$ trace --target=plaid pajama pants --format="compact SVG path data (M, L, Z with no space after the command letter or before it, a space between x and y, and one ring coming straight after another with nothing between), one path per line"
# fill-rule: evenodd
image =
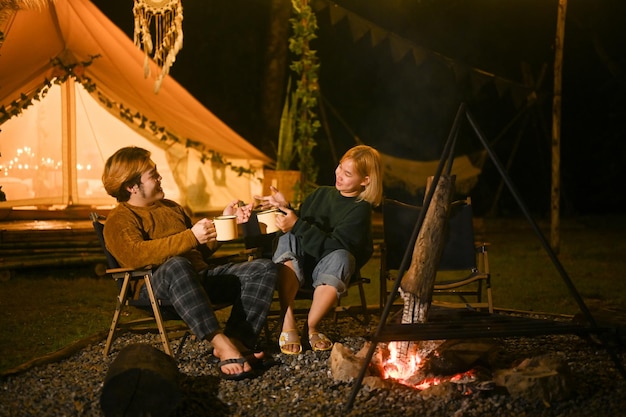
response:
M231 314L224 328L224 334L232 338L236 338L249 348L253 348L262 329L273 298L277 276L275 263L267 259L259 259L248 262L224 264L197 273L186 258L178 256L169 259L153 273L153 285L156 296L170 301L177 313L199 339L203 340L221 328L211 305L226 303L233 305ZM142 290L142 296L148 296Z

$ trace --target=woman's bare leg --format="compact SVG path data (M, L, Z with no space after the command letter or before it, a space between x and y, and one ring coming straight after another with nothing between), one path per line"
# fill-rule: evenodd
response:
M279 299L283 319L282 332L297 330L297 324L294 312L294 300L299 288L299 283L296 275L293 269L293 265L291 261L287 261L283 264L278 264L278 278L277 283L278 287ZM282 347L284 351L298 352L301 346L294 344L289 344Z
M315 289L311 306L309 311L307 325L308 323L308 329L309 335L320 332L318 330L318 325L327 313L334 307L337 300L337 291L335 287L328 285L320 285ZM317 347L323 349L331 346L325 346L325 343L320 341Z

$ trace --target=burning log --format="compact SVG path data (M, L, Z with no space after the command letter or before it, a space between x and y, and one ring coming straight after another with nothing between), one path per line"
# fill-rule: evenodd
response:
M395 361L395 348L391 345L379 344L376 354L362 383L374 389L385 389L392 386L392 381L419 390L424 399L481 395L483 393L491 391L501 394L507 393L513 398L522 398L532 403L543 404L548 407L554 402L569 399L574 392L575 380L565 357L557 353L550 353L534 357L514 359L512 368L511 358L503 354L501 342L495 339L447 340L427 357L420 358L416 368L409 372L397 369ZM363 348L355 355L351 349L338 343L334 345L330 358L332 377L338 381L351 381L358 375L369 347L368 343L364 344ZM396 374L395 371L400 371L402 375Z
M447 341L438 346L427 355L423 356L423 350L421 344L417 355L408 366L403 367L397 360L397 347L394 341L386 346L380 345L378 349L370 370L373 376L379 375L385 380L392 380L409 387L424 391L424 397L439 396L449 391L462 395L471 395L480 392L494 390L496 386L491 369L497 366L499 346L497 342L485 339L478 341Z
M432 300L432 296L437 269L444 245L444 233L454 187L454 177L446 176L441 176L437 185L422 226L414 246L414 249L410 266L404 275L401 282L402 295L405 300L402 323L417 323L426 321L430 304Z
M415 243L410 266L404 275L401 282L400 293L404 301L404 305L402 317L402 323L414 324L426 322L430 305L432 301L432 296L438 265L444 245L444 233L454 188L455 177L442 175L436 187L422 226ZM407 342L397 342L399 346L399 360L407 364L417 351L417 342L409 341ZM432 186L432 176L428 187Z

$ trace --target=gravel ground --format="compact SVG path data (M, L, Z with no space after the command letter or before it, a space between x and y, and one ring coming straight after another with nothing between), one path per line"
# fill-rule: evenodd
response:
M544 336L532 338L507 338L500 341L513 360L552 352L565 356L574 376L575 386L570 399L549 404L513 398L505 392L496 390L467 395L449 389L445 395L427 396L422 392L394 383L387 389L371 389L365 386L360 389L351 410L345 409L355 383L334 381L330 374L329 353L306 351L299 356L282 355L272 346L268 349L278 363L254 379L236 382L221 380L210 354L210 344L189 340L177 360L182 377L181 386L183 398L174 416L373 416L556 416L626 416L626 382L615 369L615 365L605 350L575 336ZM107 370L124 343L144 343L159 347L158 336L126 333L116 341L112 354L106 360L102 355L104 341L86 347L67 358L34 367L0 379L0 416L101 416L100 395ZM375 324L365 328L349 318L341 318L335 327L331 321L324 326L329 336L356 351L360 350ZM617 352L623 364L626 356L626 350L622 345Z

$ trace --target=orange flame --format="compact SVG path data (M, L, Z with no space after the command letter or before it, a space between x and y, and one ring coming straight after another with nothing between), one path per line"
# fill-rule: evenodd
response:
M397 342L390 342L387 346L389 356L382 364L382 368L383 378L391 378L400 381L406 380L415 374L418 369L419 371L421 364L421 358L417 354L408 358L408 363L399 359L399 354L400 350Z
M440 384L448 380L452 380L460 378L462 374L451 377L431 377L425 378L417 383L410 380L422 366L422 359L417 353L406 360L400 359L400 350L398 342L390 342L385 349L389 356L381 362L381 374L384 379L394 379L399 383L419 390L423 390Z

